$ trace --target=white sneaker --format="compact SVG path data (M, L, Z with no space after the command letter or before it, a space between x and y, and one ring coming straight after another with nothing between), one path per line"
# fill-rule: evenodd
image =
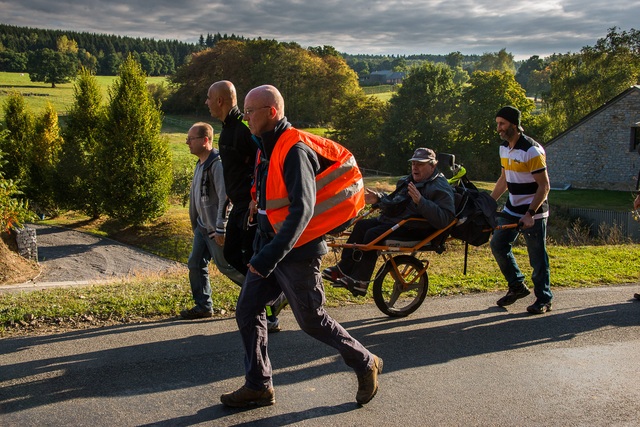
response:
M275 333L281 331L281 329L279 325L279 319L277 318L276 317L275 321L269 321L267 318L267 327L268 333Z

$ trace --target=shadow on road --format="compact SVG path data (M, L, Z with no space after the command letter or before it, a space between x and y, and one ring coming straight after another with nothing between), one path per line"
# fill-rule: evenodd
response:
M233 319L205 321L208 333L121 347L120 334L143 333L152 337L157 334L180 336L179 331L170 331L185 324L174 320L69 332L58 335L11 338L0 341L1 353L7 355L38 346L57 345L68 349L73 341L112 343L101 349L1 366L0 383L12 382L0 389L0 412L7 414L43 405L93 397L137 395L202 386L235 377L243 377L242 347L238 332L228 323L224 323L228 332L216 332L224 322L234 322ZM633 301L586 308L559 310L541 317L508 312L498 307L419 318L391 319L383 317L341 323L370 350L385 359L385 373L447 362L454 359L525 348L544 343L580 340L583 334L614 327L616 328L638 326L638 304ZM341 371L348 371L333 349L319 344L298 329L270 335L270 356L277 371L274 378L277 384L291 384ZM294 412L260 419L257 425L284 425L358 409L356 404L347 403L335 407L318 407L304 412ZM232 412L217 403L189 416L169 419L153 425L192 425L201 422L225 419ZM590 339L605 344L608 339L607 334L588 334ZM310 365L309 361L329 358L330 362ZM211 402L217 402L217 396L212 396Z

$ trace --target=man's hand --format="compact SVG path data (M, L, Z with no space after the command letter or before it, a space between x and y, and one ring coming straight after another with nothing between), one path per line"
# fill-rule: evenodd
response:
M224 246L225 239L225 235L223 234L214 233L214 239L216 243L220 246Z
M408 194L411 198L415 204L419 204L420 200L422 197L421 193L419 191L413 182L409 182L408 187Z
M521 218L519 222L519 225L521 229L527 229L532 227L535 223L535 219L528 213L521 217Z
M364 199L366 204L373 204L378 203L380 199L377 193L373 191L368 188L365 188L365 190Z

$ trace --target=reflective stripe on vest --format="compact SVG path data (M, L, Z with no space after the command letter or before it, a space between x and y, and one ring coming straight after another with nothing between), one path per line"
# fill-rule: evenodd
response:
M316 201L312 218L295 245L300 246L340 226L357 215L364 206L364 186L363 179L354 157L347 149L332 141L291 127L281 135L276 144L270 160L266 188L266 205L267 217L277 234L288 214L289 200L283 176L283 169L284 161L289 150L298 142L303 142L311 148L320 156L334 163L316 176Z

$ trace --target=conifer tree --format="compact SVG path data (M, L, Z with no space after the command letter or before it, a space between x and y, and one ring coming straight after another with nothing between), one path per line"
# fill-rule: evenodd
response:
M123 63L120 69L118 78L109 90L109 98L104 125L104 137L99 150L101 179L105 211L112 217L136 225L157 218L166 211L171 183L171 159L167 140L161 136L161 112L146 88L146 78L139 64L130 55Z
M31 202L36 213L52 215L57 213L58 205L54 196L57 182L56 171L62 143L57 113L52 105L48 103L42 116L38 117L36 121L35 131L30 155L29 180L25 193Z
M101 142L102 121L104 117L104 110L102 106L102 95L96 78L86 69L82 69L77 78L74 87L74 102L68 113L63 133L64 139L58 170L60 184L57 188L58 199L64 208L82 211L96 219L103 212L99 189L97 156L98 146Z
M1 140L0 150L4 152L7 163L4 170L5 177L8 179L19 180L26 185L29 172L29 161L32 150L34 127L35 121L32 113L26 106L23 96L18 91L10 94L6 99L3 106L6 128L9 133L7 137Z

